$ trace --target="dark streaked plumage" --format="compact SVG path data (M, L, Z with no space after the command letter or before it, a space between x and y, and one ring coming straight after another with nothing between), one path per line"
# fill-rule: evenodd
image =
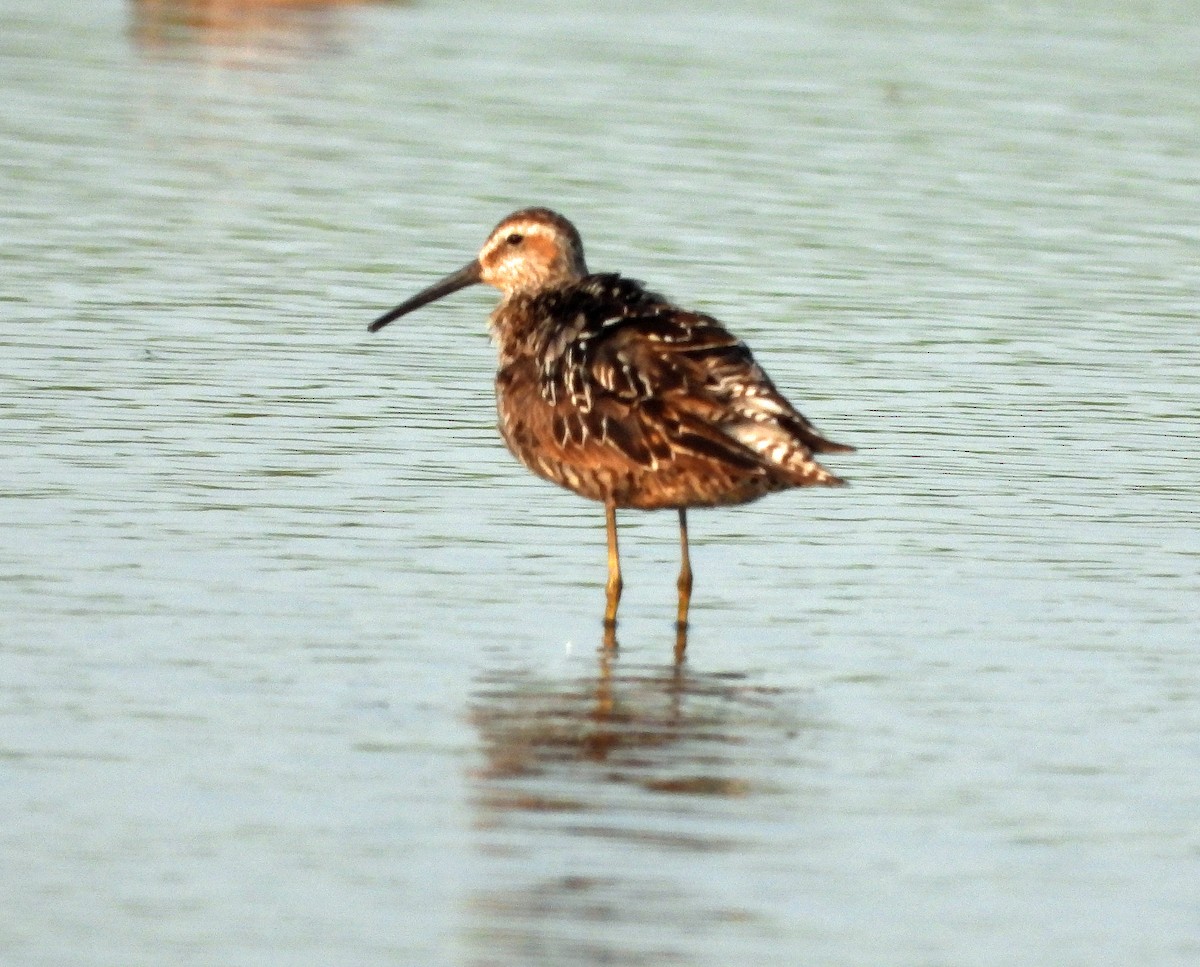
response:
M483 282L498 287L503 296L489 323L500 356L496 387L501 432L510 450L534 473L606 506L610 568L606 622L614 623L621 585L615 526L615 508L679 509L683 550L678 621L685 627L691 586L686 539L686 507L745 503L777 490L812 485L837 486L844 482L815 461L813 453L850 453L853 448L828 441L778 391L745 346L712 317L682 309L634 281L615 274L588 274L578 231L566 219L545 208L518 210L496 226L475 261L377 319L370 327L373 332L402 315L467 285Z

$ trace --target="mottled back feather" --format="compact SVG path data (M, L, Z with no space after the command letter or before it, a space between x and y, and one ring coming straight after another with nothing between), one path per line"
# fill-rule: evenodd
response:
M502 400L513 392L522 397L515 415L501 428L510 446L533 470L585 495L640 506L739 502L791 486L842 484L841 480L812 460L813 452L847 452L851 449L826 439L777 390L746 346L710 316L683 310L631 279L600 273L531 294L515 294L501 304L491 318L502 360L497 385ZM555 447L531 452L542 422L546 420ZM662 502L636 498L633 491L654 487L655 478L663 482ZM690 490L678 479L685 469L696 479Z

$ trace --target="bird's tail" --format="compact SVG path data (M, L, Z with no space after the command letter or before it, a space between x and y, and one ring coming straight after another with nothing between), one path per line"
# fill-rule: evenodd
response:
M725 432L754 453L761 465L767 465L791 486L843 486L845 481L825 468L813 458L813 452L840 453L852 452L853 448L830 441L805 422L802 427L796 420L762 419L750 419L724 426Z

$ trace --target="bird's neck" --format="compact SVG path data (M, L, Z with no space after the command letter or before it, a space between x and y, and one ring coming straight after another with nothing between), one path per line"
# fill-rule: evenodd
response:
M521 356L530 356L536 353L538 344L543 341L540 336L551 321L539 304L546 290L541 289L533 291L519 290L505 293L502 299L490 316L489 328L492 339L497 348L502 366Z

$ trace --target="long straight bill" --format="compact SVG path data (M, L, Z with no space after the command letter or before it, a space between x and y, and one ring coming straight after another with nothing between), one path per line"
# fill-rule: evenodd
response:
M400 317L434 301L466 287L480 282L481 266L476 259L461 269L447 276L374 320L368 327L370 332L375 332Z

